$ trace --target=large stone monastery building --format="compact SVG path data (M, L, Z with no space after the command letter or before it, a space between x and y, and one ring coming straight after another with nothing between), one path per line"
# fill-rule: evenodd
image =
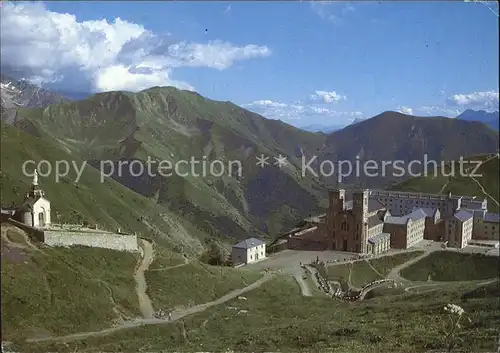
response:
M487 212L487 199L481 200L475 197L462 196L373 190L357 190L349 193L342 189L329 190L329 209L326 214L306 219L307 227L300 228L287 234L286 248L310 250L333 250L369 254L379 254L392 248L401 249L410 248L425 239L446 242L447 246L461 248L466 246L473 240L499 240L499 214Z

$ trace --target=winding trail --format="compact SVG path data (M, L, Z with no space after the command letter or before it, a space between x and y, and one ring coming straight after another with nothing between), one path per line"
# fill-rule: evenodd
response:
M475 178L471 176L469 176L479 187L483 193L485 195L491 199L497 206L500 206L499 202L492 196L488 193L487 192L479 181Z
M386 276L383 275L371 264L369 260L364 260L373 271L379 275L382 279L386 277Z
M470 174L465 175L472 180L473 180L481 190L481 192L498 206L500 207L498 200L491 195L485 190L483 186L475 177ZM480 162L480 166L481 165L495 158L500 159L500 154L498 153L497 153L490 156L486 159L484 161ZM439 194L442 194L450 182L448 180L442 187L440 191L439 190ZM469 173L473 167L469 167L464 169L464 173Z
M183 263L171 266L159 267L160 268L149 269L149 271L164 271L173 269L185 266L189 264L190 263L188 259L184 257L183 258Z
M499 202L492 196L488 193L487 192L482 185L476 178L469 174L469 178L473 180L479 187L485 196L489 197L497 206L500 206ZM481 165L495 158L500 159L500 154L498 153L497 153L493 155L481 162ZM465 170L468 173L472 167L470 167Z
M394 283L394 280L390 279L389 279L383 282L375 284L372 285L367 288L361 290L359 300L363 300L368 293L373 290L381 286Z
M147 288L147 285L145 277L145 270L146 272L154 259L154 253L152 245L150 242L143 239L139 239L142 243L143 255L142 261L135 271L134 278L136 282L136 289L138 297L141 315L145 318L153 318L154 314L154 311L152 303L149 297L146 292Z
M442 187L438 193L438 194L442 194L448 185L449 183L449 181L447 181Z
M432 253L441 249L436 248L430 248L425 250L425 252L421 255L414 258L410 260L391 269L390 273L384 278L389 279L391 279L398 282L409 281L400 276L400 271L409 266L415 263L428 256Z
M115 327L105 329L98 331L77 333L64 336L54 337L49 337L34 339L27 339L26 342L33 343L33 342L52 341L60 341L67 342L98 336L105 336L120 331L136 327L147 325L164 325L178 320L186 316L201 312L209 308L223 303L233 299L247 292L259 287L274 277L274 274L265 274L263 277L248 286L231 292L213 301L191 307L184 309L178 309L173 311L171 320L166 320L154 318L137 319L132 321L126 322Z
M31 241L28 235L22 230L15 228L17 227L11 226L5 226L5 225L1 227L1 235L2 239L6 241L9 246L15 247L21 249L25 249L29 248L31 249L45 254L45 252L41 249L34 245ZM8 234L9 231L15 232L23 237L25 245L11 240Z
M303 272L302 271L294 271L293 274L293 276L300 287L302 295L307 297L311 297L312 295L311 290L307 282L302 278L303 274ZM301 270L303 269L299 267L299 270Z

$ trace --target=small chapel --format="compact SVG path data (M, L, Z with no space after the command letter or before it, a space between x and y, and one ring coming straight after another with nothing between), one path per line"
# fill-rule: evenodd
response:
M45 197L45 193L40 187L38 181L38 174L35 169L33 176L32 184L29 192L27 193L23 202L16 211L14 215L14 218L29 226L37 228L45 228L49 226L51 222L51 208L50 201Z

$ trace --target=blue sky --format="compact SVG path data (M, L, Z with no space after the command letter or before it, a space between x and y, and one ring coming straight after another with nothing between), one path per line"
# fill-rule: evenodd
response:
M467 108L498 110L498 64L498 6L494 3L435 2L165 2L55 2L2 6L2 66L18 66L26 77L44 84L63 89L102 91L119 89L138 90L151 86L171 85L194 90L212 99L230 101L271 118L278 118L298 126L313 124L346 125L356 117L367 118L386 110L398 110L416 115L443 115L452 117ZM36 53L30 58L20 58L21 53Z

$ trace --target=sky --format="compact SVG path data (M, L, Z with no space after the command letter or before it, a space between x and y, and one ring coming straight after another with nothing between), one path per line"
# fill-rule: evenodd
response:
M498 5L494 2L407 2L403 1L335 2L292 1L286 2L152 2L112 1L11 3L3 1L1 11L1 69L15 71L24 78L43 86L65 91L98 92L117 90L139 91L154 86L172 86L195 91L210 99L229 101L272 119L279 119L296 126L312 125L343 126L358 118L369 118L389 109L419 116L456 116L466 109L499 110L499 64Z

